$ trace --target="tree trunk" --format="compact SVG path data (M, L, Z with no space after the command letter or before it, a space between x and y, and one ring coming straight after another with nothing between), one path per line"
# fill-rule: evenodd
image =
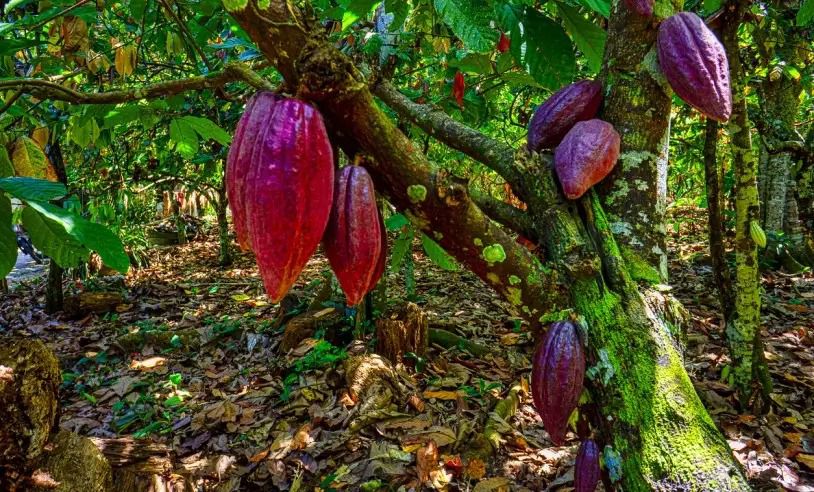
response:
M219 245L220 249L219 258L219 265L223 267L231 265L233 261L230 245L229 227L227 218L228 202L226 191L225 181L224 179L217 191L218 195L217 197L216 210L219 236Z
M613 8L608 25L608 35L604 57L603 84L607 91L601 118L613 124L622 137L620 157L613 172L597 187L622 253L634 279L654 283L667 283L667 260L665 219L670 121L671 94L663 89L654 74L655 53L652 49L656 38L657 23L631 12L624 2L612 2Z
M403 362L404 355L409 352L421 357L425 356L428 346L428 321L425 313L415 303L409 303L386 314L376 321L376 335L377 347L376 352L395 364Z
M52 314L63 310L64 306L63 299L63 288L62 284L63 274L63 269L52 259L50 259L48 275L46 287L46 312ZM46 147L46 152L47 156L54 168L60 182L67 186L67 175L59 140L54 136L54 142Z
M571 308L586 326L586 341L592 364L590 391L602 414L601 440L605 443L604 459L611 475L626 490L748 490L748 486L726 442L701 403L685 370L669 325L648 306L627 271L605 212L593 191L579 202L566 202L559 193L551 169L550 156L532 156L522 150L516 154L505 146L441 115L431 114L432 121L421 118L415 104L381 84L376 87L377 96L389 97L399 113L434 129L433 136L498 171L528 205L528 215L544 245L545 266L498 227L470 200L466 188L434 172L425 156L400 132L373 99L365 81L352 62L336 51L317 31L307 33L302 26L311 25L286 1L225 2L227 9L300 96L315 102L334 128L342 130L337 136L345 153L365 152L373 156L368 168L380 193L412 219L417 228L436 237L445 249L518 308L533 325L539 325L541 315ZM481 250L487 246L504 252L496 262L487 262Z
M745 6L740 0L734 9L728 10L723 19L722 39L729 63L733 108L728 127L735 176L736 224L735 252L736 258L735 287L735 316L726 323L726 332L732 363L732 372L741 405L746 406L751 398L755 385L762 388L764 396L768 397L771 387L770 378L761 376L769 374L762 356L760 335L760 275L757 254L757 246L750 235L751 221L759 221L759 204L757 180L758 163L752 146L751 129L746 106L746 80L739 53L737 33Z

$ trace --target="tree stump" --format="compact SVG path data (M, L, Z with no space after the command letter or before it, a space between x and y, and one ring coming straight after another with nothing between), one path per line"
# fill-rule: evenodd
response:
M104 455L89 438L67 431L60 431L49 443L50 450L46 451L37 462L34 477L44 477L59 484L55 487L44 484L31 488L35 491L76 492L107 492L113 490L113 486L111 466Z
M386 358L395 364L403 362L404 353L412 352L419 356L425 355L428 347L428 324L427 317L415 303L408 303L390 312L376 322L377 353Z
M74 296L66 297L64 303L64 310L67 316L71 318L79 318L87 314L100 314L112 311L119 305L124 302L122 294L118 292L102 292L86 291Z
M3 339L0 349L0 414L2 421L0 428L0 490L13 490L27 468L27 464L41 455L52 431L55 427L58 419L58 392L61 379L59 364L55 356L41 341L28 339Z
M334 308L327 308L317 311L308 311L298 315L293 318L287 323L280 346L281 353L286 353L290 350L296 347L305 339L313 336L318 329L328 329L341 324L344 320L344 313Z

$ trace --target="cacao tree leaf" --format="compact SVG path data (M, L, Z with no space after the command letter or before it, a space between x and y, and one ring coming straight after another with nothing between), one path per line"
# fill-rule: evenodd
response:
M182 156L189 159L193 158L198 153L199 143L197 134L193 128L182 118L175 118L170 123L170 139L174 144L175 150Z
M14 176L14 169L8 154L4 146L0 144L0 178Z
M62 183L49 181L41 179L25 177L9 177L0 179L0 190L4 191L15 198L26 201L48 201L60 198L67 194L67 190Z
M481 53L469 53L460 60L458 61L451 61L449 64L450 67L457 67L462 72L484 74L488 74L492 72L492 64L489 56Z
M803 0L796 17L796 22L798 26L806 26L811 23L814 18L814 0Z
M600 14L605 18L609 18L610 12L610 8L611 4L610 0L578 0L579 3L588 8Z
M72 116L70 120L68 131L69 138L80 147L85 148L95 143L100 134L100 129L94 117L86 117Z
M180 118L189 125L202 139L207 140L212 139L223 145L228 145L231 140L231 135L209 119L201 117L189 116L185 116Z
M2 45L0 45L0 56L13 56L17 51L39 45L40 41L36 40L22 39L4 39Z
M360 18L366 17L368 15L381 3L381 0L352 0L343 2L345 5L345 10L342 16L341 22L342 30L345 31Z
M587 19L575 9L562 3L558 2L557 7L558 14L562 20L564 25L574 42L586 57L588 65L592 72L597 73L601 67L607 35L603 29Z
M461 39L466 47L474 51L486 52L494 49L500 34L489 25L492 20L492 13L487 2L472 0L433 0L436 11L457 37Z
M90 251L67 233L62 225L41 215L31 207L24 207L22 211L22 222L34 246L60 266L64 268L77 267L88 258Z
M5 278L15 266L17 257L17 248L16 235L12 228L12 210L10 198L0 194L0 279Z
M398 230L405 226L409 224L408 219L402 214L398 213L390 216L385 221L386 228L391 231Z
M43 151L35 141L28 137L22 136L15 140L12 150L11 161L16 175L19 176L44 179L49 176L49 169L50 165Z
M453 258L437 243L425 234L422 233L421 240L424 250L433 263L434 263L441 268L448 271L457 271L458 267Z
M47 219L62 226L67 234L75 241L85 248L96 251L106 265L122 273L126 273L130 264L129 258L118 236L102 225L91 222L64 209L48 203L38 202L28 202L29 206Z
M398 271L407 253L411 248L414 236L412 229L405 230L393 243L390 261L390 267L392 271Z

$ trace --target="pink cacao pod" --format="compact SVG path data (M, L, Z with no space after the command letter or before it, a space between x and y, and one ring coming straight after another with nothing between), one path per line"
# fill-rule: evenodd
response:
M362 166L348 166L343 168L336 180L334 205L330 215L330 219L323 241L326 255L346 296L348 305L353 306L358 304L368 292L374 288L384 269L382 257L383 249L382 221L376 204L374 187L371 177Z
M315 108L297 99L283 99L274 105L271 117L253 144L254 150L251 156L251 169L244 183L243 192L248 232L267 294L276 303L284 297L318 246L327 225L332 202L334 174L333 153L321 115ZM248 125L243 140L250 131Z
M601 472L599 458L600 451L596 443L592 439L587 439L581 444L576 457L574 477L574 492L594 492L601 478Z
M527 140L527 148L533 152L556 147L568 132L577 122L594 118L601 104L603 97L601 84L596 81L582 80L566 86L555 93L536 109L529 125Z
M625 3L629 10L634 12L643 17L648 18L652 17L653 14L654 0L625 0Z
M232 211L233 222L238 243L243 251L250 249L250 243L246 220L245 205L243 193L244 185L252 166L252 155L255 149L255 144L259 134L263 133L271 116L274 105L279 99L273 92L262 91L256 94L247 102L244 112L237 125L227 158L226 167L226 185L229 204Z
M620 151L620 137L611 124L598 119L593 119L575 124L555 150L554 165L565 195L568 199L577 199L608 175L616 164Z
M577 326L569 321L560 321L552 324L535 351L532 368L531 387L534 404L554 445L563 445L570 415L577 406L583 387L585 368L585 358Z
M659 64L668 82L679 97L708 117L721 122L727 121L731 117L732 106L728 62L724 48L712 32L698 16L690 12L681 12L670 17L661 23L657 37L657 48Z

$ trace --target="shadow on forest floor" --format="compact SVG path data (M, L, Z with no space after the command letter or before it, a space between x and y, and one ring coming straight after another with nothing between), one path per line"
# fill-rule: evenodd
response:
M372 326L354 330L350 323L324 334L327 341L308 338L287 354L278 353L284 330L273 320L279 309L265 302L252 258L242 254L228 270L217 267L217 242L211 237L187 245L152 251L150 266L130 273L125 280L125 301L113 313L74 320L48 317L43 311L43 282L23 282L0 302L0 331L41 338L59 355L63 372L61 427L98 438L116 467L137 473L156 474L167 483L184 481L218 490L287 490L301 486L351 490L377 490L377 484L415 484L419 475L451 490L537 490L572 486L575 437L564 447L553 447L523 390L517 414L500 427L504 443L493 459L460 462L474 434L481 432L496 402L528 375L533 342L509 306L469 273L441 271L415 249L416 295L410 298L426 313L431 327L443 328L492 349L478 358L455 347L432 346L426 359L411 359L409 374L396 375L404 391L394 396L372 391L361 402L348 395L344 360L369 348ZM704 220L684 221L671 238L671 279L673 291L692 313L686 364L699 392L757 489L814 490L814 469L814 276L764 273L764 338L775 387L774 406L767 416L736 412L732 392L721 377L728 360L718 321L718 311L702 228ZM304 304L315 296L329 265L319 254L309 264L294 290ZM404 275L388 272L389 301L396 305L406 300ZM81 284L70 282L70 289L93 290L117 285L115 279L91 279ZM433 459L416 461L416 453ZM123 454L122 443L133 448ZM438 450L425 445L432 439Z

